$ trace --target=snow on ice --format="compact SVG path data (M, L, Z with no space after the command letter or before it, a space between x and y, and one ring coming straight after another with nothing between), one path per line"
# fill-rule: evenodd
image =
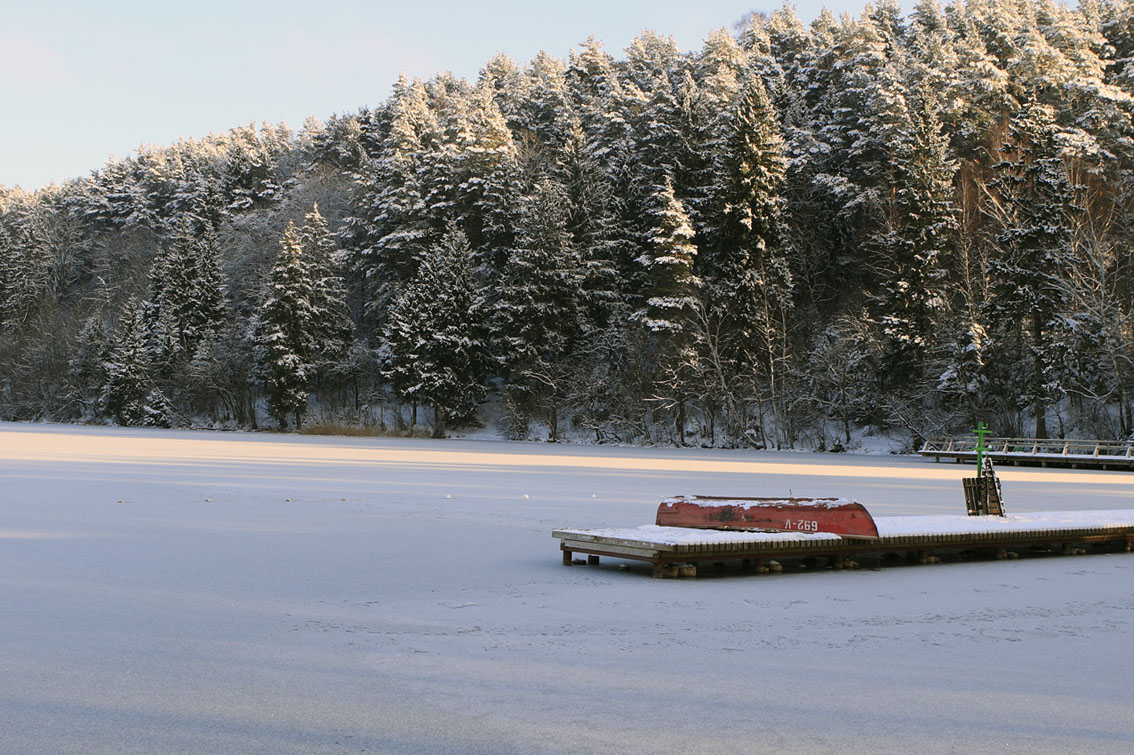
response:
M678 493L732 496L838 496L860 501L887 527L917 515L965 519L960 480L972 468L911 458L352 438L348 439L2 424L0 442L0 751L18 753L328 752L609 753L1076 751L1125 753L1134 748L1134 693L1127 663L1134 640L1134 555L1057 557L753 577L728 567L696 580L653 580L642 564L562 567L554 528L636 528L653 520L659 501ZM1022 514L1107 509L1125 518L1134 499L1134 474L1116 472L1002 468L1009 525Z

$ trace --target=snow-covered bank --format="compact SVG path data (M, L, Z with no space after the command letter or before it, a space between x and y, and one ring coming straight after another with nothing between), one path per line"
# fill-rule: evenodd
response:
M563 568L551 530L556 527L634 527L651 522L659 500L673 494L843 496L861 501L876 515L960 514L963 467L908 458L554 446L484 442L313 438L4 424L0 429L0 746L4 752L491 752L1016 751L1059 748L1120 753L1134 748L1133 697L1125 661L1134 636L1134 557L1124 554L780 576L661 581L607 567ZM1002 473L1008 512L1132 508L1134 474L1007 468Z

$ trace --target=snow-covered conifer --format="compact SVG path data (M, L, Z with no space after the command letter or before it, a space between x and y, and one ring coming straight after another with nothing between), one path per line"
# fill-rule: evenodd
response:
M998 226L996 255L992 261L994 286L988 311L1001 325L1007 344L1018 342L1025 356L1024 371L1016 377L1019 394L1034 411L1036 437L1047 437L1046 408L1057 398L1058 386L1054 383L1053 356L1049 335L1053 319L1063 308L1057 280L1068 258L1070 185L1060 151L1054 111L1046 105L1032 105L1017 112L1012 118L1003 148L1003 160L998 165L990 207Z
M674 193L672 183L668 181L655 196L651 216L653 228L650 240L650 248L637 259L645 274L645 305L635 317L648 331L678 336L686 331L689 318L696 303L696 292L699 282L693 272L698 250L694 242L694 232L684 206Z
M311 274L312 283L311 304L316 345L314 355L323 370L333 369L335 364L344 360L352 342L353 325L347 301L347 292L342 269L342 254L326 221L316 205L304 216L304 224L298 231L298 238Z
M485 341L484 298L476 280L471 249L462 231L451 225L437 247L424 257L416 275L394 300L389 317L383 355L383 372L402 399L430 407L433 411L434 435L441 438L449 427L472 421L486 391L485 379L488 368L488 352Z
M200 231L190 215L183 215L167 245L155 258L150 271L150 298L146 308L146 320L151 342L151 351L156 374L164 378L169 377L192 358L198 343L221 328L226 316L226 283L220 268L218 238L210 226Z
M266 377L269 409L281 428L287 428L290 415L298 428L306 411L310 382L313 377L317 340L316 312L312 303L315 293L314 272L305 254L299 231L290 223L280 241L280 250L268 281L266 297L257 314L255 329L255 340L259 353L261 369Z
M875 314L880 324L885 352L882 380L896 389L906 388L922 376L925 360L948 304L945 275L952 251L956 248L957 212L951 196L956 166L950 155L946 138L941 132L933 92L923 92L906 111L909 120L907 128L898 128L892 145L893 189L887 201L886 230L877 235L879 290L874 303Z
M103 389L100 402L104 411L120 425L139 425L144 423L147 417L147 398L152 390L148 370L149 360L146 344L145 324L141 306L138 302L132 301L127 304L119 324L117 342L105 367L107 381Z
M389 104L389 132L382 142L381 153L358 177L353 217L350 222L356 258L355 264L368 284L367 291L371 306L381 315L400 286L415 274L420 258L430 239L431 225L425 202L426 189L423 178L428 152L435 149L440 136L437 120L430 108L424 84L419 80L410 80L403 76L396 83Z

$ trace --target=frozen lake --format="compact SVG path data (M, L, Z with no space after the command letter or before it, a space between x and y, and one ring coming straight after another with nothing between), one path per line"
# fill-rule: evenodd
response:
M0 424L0 753L612 752L944 752L1065 750L1124 753L1133 751L1134 555L1114 554L758 577L726 575L694 580L652 580L646 566L563 567L552 528L634 527L652 522L659 500L675 494L837 496L856 499L878 516L962 513L961 466L913 458L513 444L486 441L354 439ZM1007 468L1000 471L1009 512L1134 508L1134 473Z

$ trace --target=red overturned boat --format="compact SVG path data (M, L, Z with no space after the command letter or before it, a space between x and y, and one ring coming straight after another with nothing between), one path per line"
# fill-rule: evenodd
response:
M846 538L879 539L879 534L873 518L862 505L852 500L837 498L756 498L697 496L677 496L662 501L657 511L656 524L660 526L731 530L757 530L808 533L830 533Z

